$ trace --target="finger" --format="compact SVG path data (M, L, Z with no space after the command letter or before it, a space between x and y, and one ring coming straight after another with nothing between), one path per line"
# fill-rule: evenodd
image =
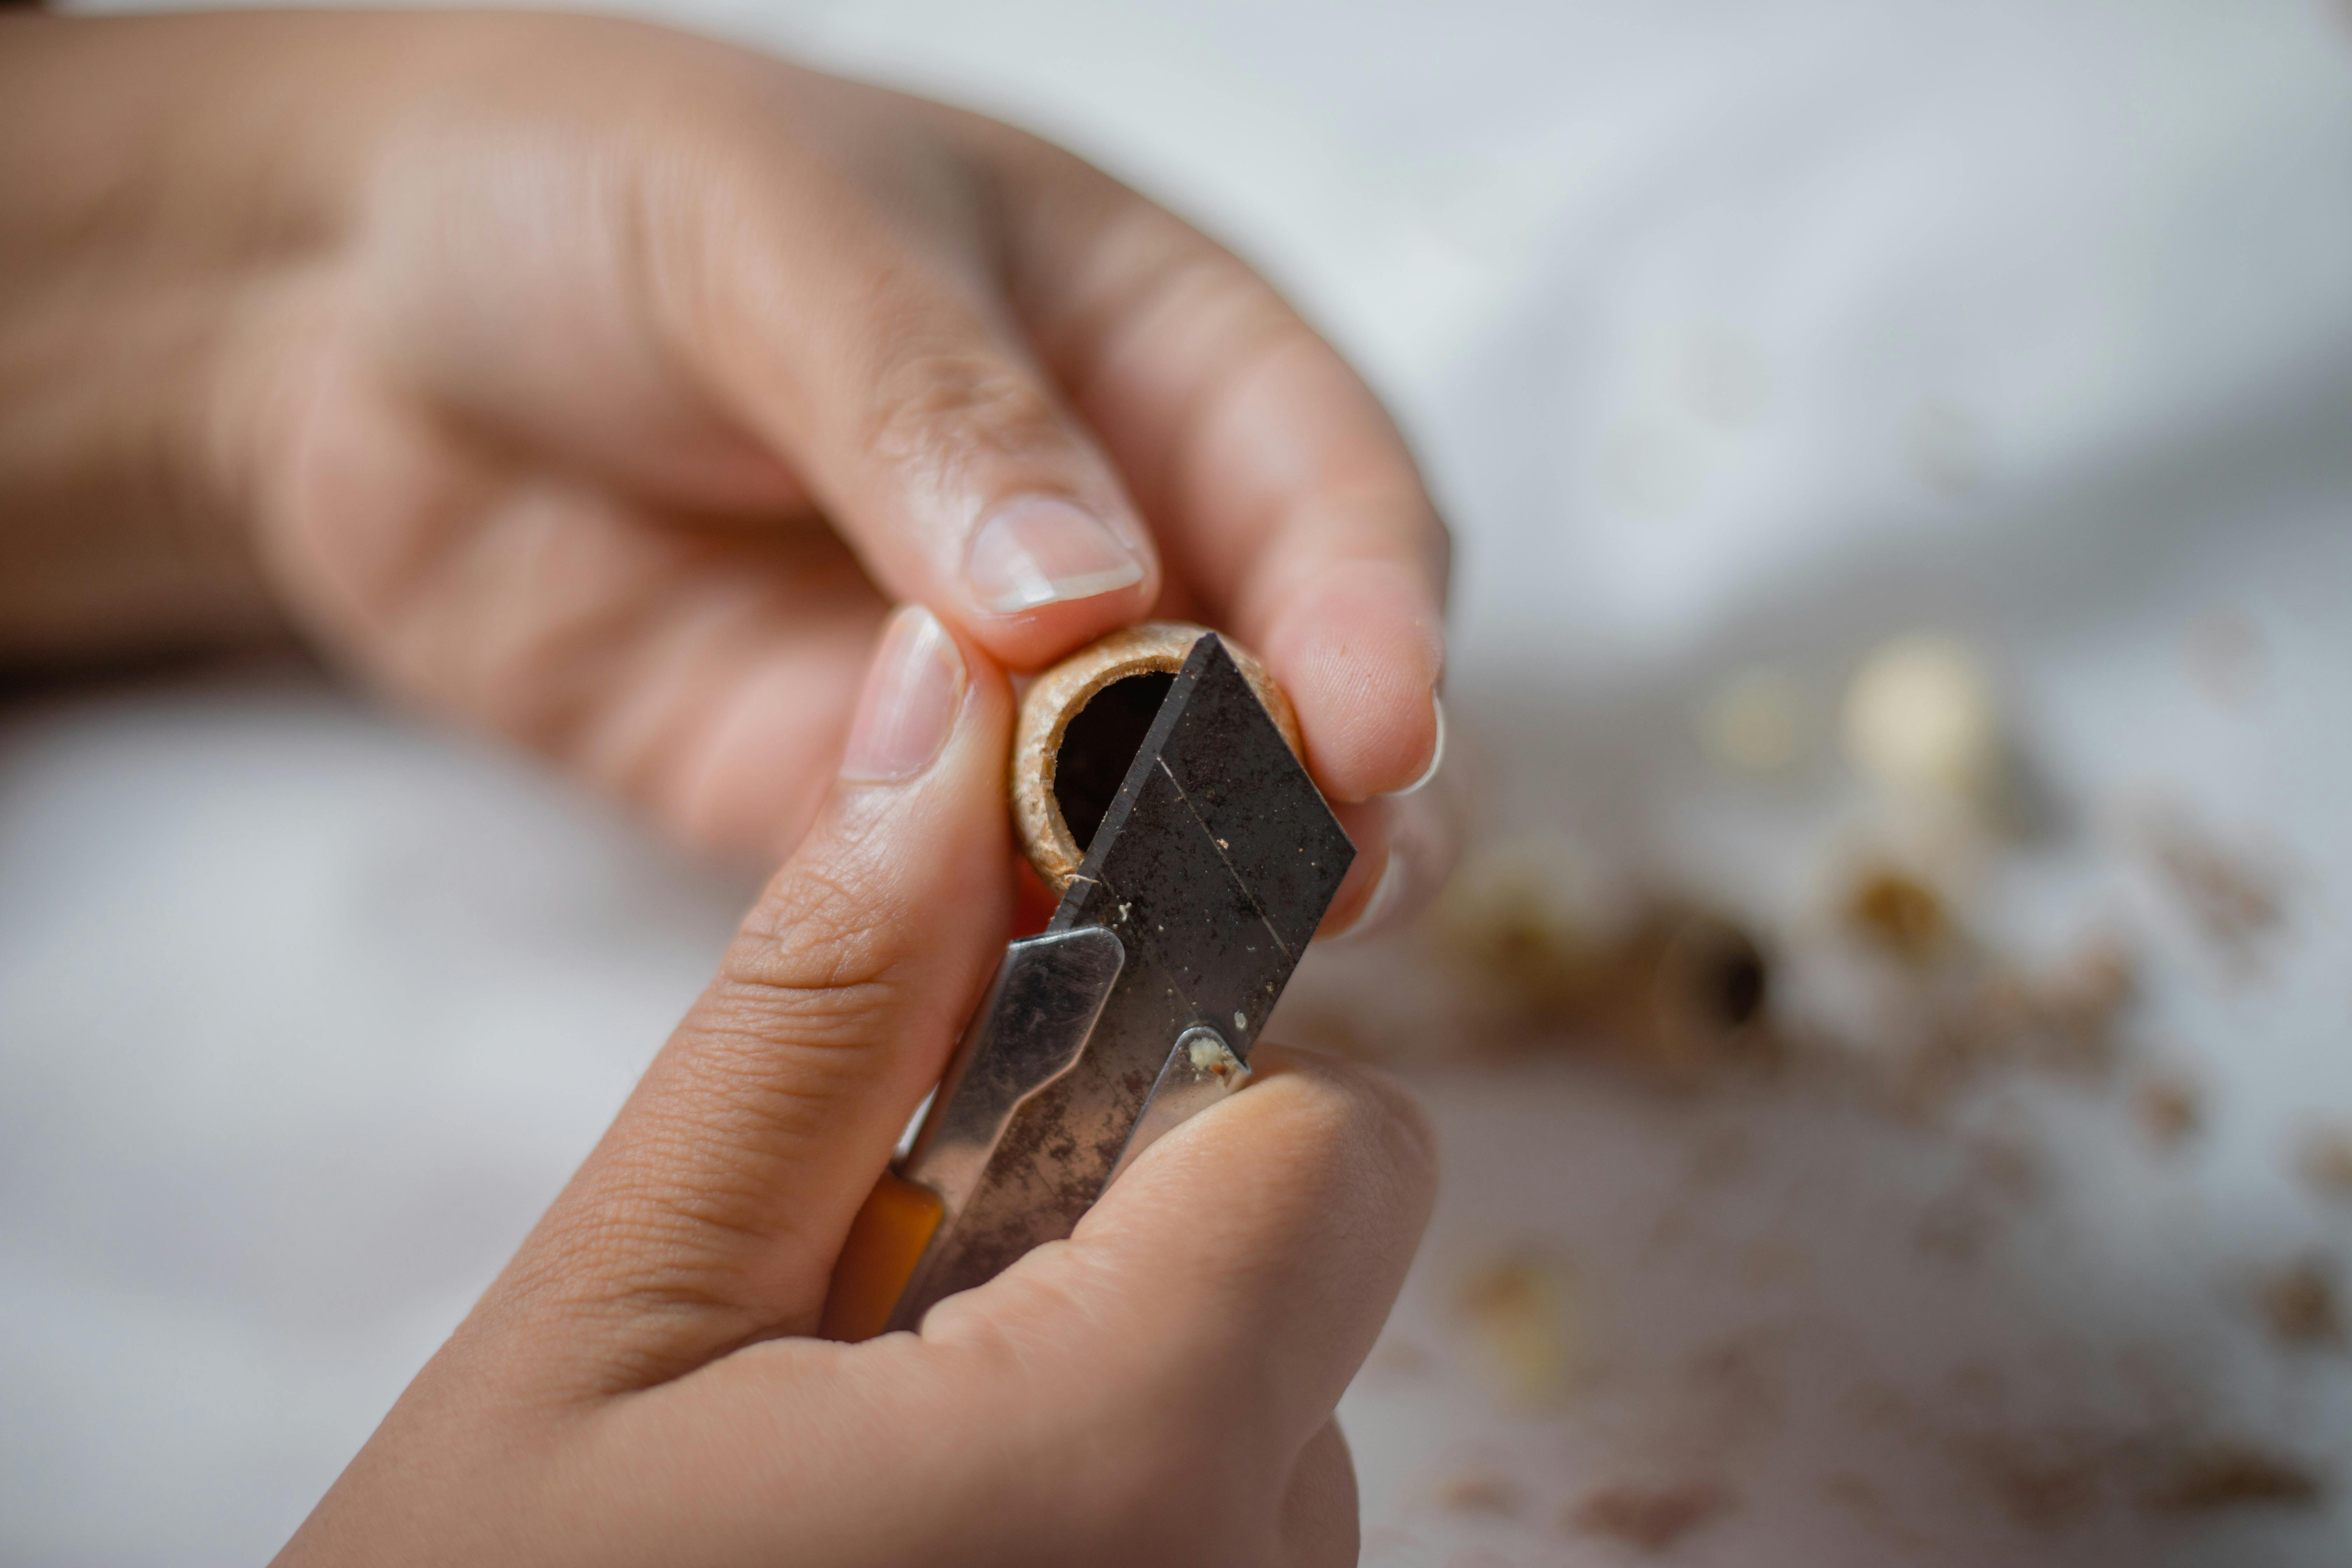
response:
M562 1317L566 1366L635 1387L677 1374L747 1339L813 1330L843 1237L918 1100L936 1079L1001 941L1011 902L1001 784L1010 700L1003 677L926 612L910 608L893 620L864 689L839 782L814 829L752 909L714 981L658 1057L606 1136L493 1293L500 1313Z
M666 503L764 521L814 500L893 596L926 602L1004 662L1030 668L1143 614L1159 592L1158 555L1116 470L1034 355L1006 301L992 181L934 133L930 106L674 36L643 35L619 51L597 46L535 62L532 101L593 155L551 156L545 136L520 133L502 118L447 106L404 132L371 196L363 326L402 383L555 461Z
M1330 1058L1262 1046L1255 1055L1260 1076L1244 1090L1162 1138L1106 1193L1068 1241L1037 1249L992 1283L940 1303L924 1321L921 1338L951 1362L961 1353L998 1354L1027 1388L1066 1388L1073 1409L1092 1410L1091 1388L1112 1390L1120 1403L1154 1413L1157 1440L1174 1443L1207 1473L1228 1460L1241 1467L1233 1485L1266 1489L1270 1507L1293 1458L1325 1423L1384 1321L1428 1215L1435 1175L1432 1135L1419 1109L1392 1079Z
M1287 1568L1348 1568L1358 1562L1360 1542L1358 1490L1349 1451L1335 1419L1318 1428L1299 1455L1284 1498L1279 1529Z
M1297 708L1312 770L1328 795L1352 801L1406 787L1427 769L1437 750L1436 688L1444 659L1441 617L1450 554L1447 536L1393 423L1343 360L1248 267L1202 236L1058 150L984 123L971 132L1010 174L1015 298L1045 357L1118 464L1157 532L1171 577L1200 592L1210 620L1233 631L1262 655Z
M1378 799L1356 803L1336 802L1331 806L1356 852L1318 929L1318 937L1347 936L1385 921L1397 896L1398 865L1392 856L1393 814L1390 801Z
M1330 1411L1384 1321L1429 1210L1433 1163L1427 1124L1399 1087L1361 1068L1260 1046L1261 1079L1160 1141L1102 1198L1071 1239L1038 1249L994 1281L935 1306L917 1335L892 1333L855 1346L803 1338L763 1339L617 1405L603 1439L631 1457L593 1506L614 1519L618 1561L684 1534L740 1542L746 1562L780 1516L794 1520L795 1545L809 1561L922 1562L951 1535L961 1563L1340 1563L1352 1535L1353 1478ZM890 1506L843 1509L839 1500L870 1494L878 1477L891 1484ZM1051 1520L1054 1550L1041 1558L1039 1520Z
M1434 899L1451 874L1460 854L1464 805L1451 780L1443 780L1414 793L1334 807L1358 852L1318 934L1365 941L1399 930Z
M268 564L320 637L394 692L525 743L651 811L671 829L702 844L782 857L801 838L823 797L885 606L852 557L825 529L712 532L473 441L376 379L347 372L319 376L309 390L312 416L269 509Z
M892 593L932 605L1005 664L1030 668L1142 615L1160 592L1154 545L1117 471L1029 348L989 259L999 248L992 215L970 201L974 177L941 151L911 152L896 179L918 195L897 205L832 189L838 174L810 169L783 126L745 139L761 156L658 220L664 309L684 357L742 421L784 455L876 576ZM809 78L813 96L843 95L841 85ZM848 112L871 116L875 106L862 98ZM813 205L827 213L824 225L807 221Z

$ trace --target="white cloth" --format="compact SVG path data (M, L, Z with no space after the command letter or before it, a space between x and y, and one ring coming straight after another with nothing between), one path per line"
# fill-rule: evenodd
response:
M2202 1423L2312 1458L2352 1453L2352 1380L2326 1355L2282 1356L2252 1327L2248 1281L2263 1265L2347 1237L2287 1173L2281 1152L2314 1114L2352 1114L2344 924L2352 871L2352 20L2318 0L1496 4L713 4L671 16L993 109L1064 139L1220 231L1272 271L1372 374L1422 448L1463 540L1452 703L1496 825L1571 830L1759 912L1801 921L1861 798L1825 750L1792 786L1729 783L1700 761L1690 716L1732 669L1773 660L1826 710L1853 665L1884 636L1920 624L1952 628L1987 650L2041 772L2080 829L1986 895L2004 926L2053 942L2106 917L2145 942L2150 994L2135 1026L2210 1087L2212 1124L2189 1155L2152 1164L2109 1098L2037 1089L2003 1110L2049 1157L2049 1197L1969 1272L1919 1256L1916 1220L1959 1155L1840 1107L1767 1095L1672 1103L1563 1068L1423 1074L1450 1157L1439 1217L1381 1357L1348 1399L1373 1564L1603 1563L1617 1550L1554 1523L1595 1483L1703 1468L1739 1500L1678 1550L1689 1563L2322 1563L2352 1531L2352 1510L2254 1510L2179 1527L2109 1493L2034 1512L2032 1460L1969 1446L1992 1405L2009 1431L2107 1430L2168 1376L2206 1391ZM710 964L748 889L698 872L529 765L379 714L300 673L259 669L57 697L0 714L0 1558L34 1568L257 1561L291 1530L583 1153ZM1475 1376L1456 1313L1463 1270L1515 1246L1570 1259L1595 1368L1586 1398L1559 1412L1501 1412ZM2229 981L2109 827L2152 795L2286 863L2286 919L2258 984ZM2251 697L2226 706L2198 695L2182 637L2213 609L2234 613L2264 650ZM1466 1469L1512 1483L1516 1514L1443 1508L1445 1478Z

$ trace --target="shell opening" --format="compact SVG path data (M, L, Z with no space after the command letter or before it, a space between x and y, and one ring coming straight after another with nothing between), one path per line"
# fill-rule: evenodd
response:
M1066 724L1055 754L1052 785L1054 799L1080 856L1086 854L1175 679L1171 672L1146 671L1114 680L1092 695Z

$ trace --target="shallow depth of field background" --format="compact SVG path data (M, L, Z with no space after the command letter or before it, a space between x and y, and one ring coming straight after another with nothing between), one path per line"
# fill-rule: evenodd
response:
M2352 899L2352 12L2320 0L1601 1L1561 5L684 0L658 15L992 110L1061 138L1218 231L1270 270L1364 366L1408 426L1460 534L1449 773L1476 840L1441 919L1383 949L1316 954L1274 1029L1397 1064L1433 1106L1449 1162L1437 1219L1389 1333L1341 1410L1360 1467L1369 1563L1403 1568L1603 1563L2333 1565L2352 1558L2352 1369L2334 1298L2351 1288ZM527 763L374 710L298 667L268 665L44 695L0 708L0 1561L32 1568L260 1561L292 1529L586 1150L711 963L750 886L691 865ZM1644 984L1634 931L1700 910L1752 934L1771 973L1765 1018L1696 1046L1592 1026L1611 987ZM1887 763L1853 682L1907 657L1958 685L1987 775L1955 789Z

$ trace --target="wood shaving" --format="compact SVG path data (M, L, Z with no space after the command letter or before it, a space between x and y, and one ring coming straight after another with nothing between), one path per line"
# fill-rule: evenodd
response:
M1780 1333L1754 1327L1700 1351L1685 1363L1664 1432L1679 1466L1708 1472L1727 1468L1736 1449L1756 1440L1768 1440L1784 1423L1788 1398L1785 1342Z
M1524 1409L1561 1405L1581 1392L1592 1372L1591 1304L1579 1275L1564 1259L1524 1252L1503 1258L1473 1271L1464 1282L1459 1308L1479 1357L1507 1405Z
M2243 1442L2218 1441L2185 1451L2175 1458L2168 1475L2141 1496L2142 1506L2153 1512L2167 1514L2196 1514L2249 1506L2307 1506L2318 1500L2325 1490L2319 1477L2298 1460Z
M2193 1081L2176 1070L2158 1070L2148 1075L2132 1090L2131 1111L2143 1134L2159 1150L2168 1152L2179 1147L2201 1130L2205 1117L2202 1093Z
M1763 776L1787 772L1799 761L1807 731L1807 701L1803 689L1784 671L1769 667L1756 667L1738 672L1705 704L1697 723L1700 742L1711 761L1730 773Z
M2325 1259L2306 1257L2268 1276L2261 1284L2256 1296L2267 1330L2275 1342L2289 1347L2341 1347L2346 1341L2331 1266Z
M1449 1478L1438 1485L1433 1497L1438 1507L1451 1512L1486 1513L1503 1517L1517 1516L1522 1501L1519 1487L1507 1477L1486 1471L1466 1471Z
M1873 650L1856 671L1843 699L1840 728L1846 754L1860 773L1891 795L1943 807L1958 807L1969 816L1990 816L1999 808L2009 762L2002 718L1983 665L1965 644L1941 634L1922 631L1895 638Z
M2284 911L2275 877L2210 841L2177 816L2158 824L2147 833L2147 848L2152 860L2199 929L2213 945L2231 956L2243 958L2253 942L2280 924Z
M1563 1512L1562 1526L1572 1532L1601 1536L1650 1553L1663 1552L1736 1506L1738 1499L1728 1489L1712 1479L1661 1483L1615 1483L1591 1491Z
M1969 1139L1963 1179L1969 1192L2009 1206L2029 1204L2044 1194L2050 1181L2049 1157L2041 1148L2015 1131L1980 1133Z
M1737 923L1705 911L1665 908L1648 920L1617 952L1595 1022L1652 1072L1685 1085L1710 1079L1733 1068L1768 1066L1775 1053L1774 1041L1761 1023L1770 987L1770 965L1758 943Z
M1432 927L1441 950L1477 984L1477 1002L1508 1021L1544 1024L1570 1019L1588 1006L1605 979L1618 921L1613 898L1596 889L1589 866L1568 847L1548 840L1496 844L1456 873L1432 911Z
M2299 1175L2316 1195L2333 1202L2352 1202L2352 1131L2331 1127L2314 1131L2305 1139L2295 1161Z
M2003 1227L1979 1195L1956 1189L1931 1202L1924 1211L1912 1238L1919 1253L1952 1266L1967 1267L1978 1263Z
M1900 1510L1892 1505L1880 1487L1867 1478L1851 1473L1836 1473L1823 1478L1820 1484L1824 1496L1867 1527L1915 1555L1925 1555L1930 1543L1906 1522Z
M2039 982L2033 999L2038 1020L2063 1054L2081 1062L2095 1062L2109 1055L2115 1026L2138 989L2137 966L2130 952L2116 938L2102 935L2086 942Z
M1931 968L1916 964L1906 1012L1922 1026L1910 1043L1892 1049L1859 1042L1846 1047L1847 1059L1874 1076L1886 1108L1907 1120L1931 1118L1997 1069L2036 1068L2089 1083L2106 1079L2125 1053L2122 1019L2137 989L2137 962L2120 943L2105 937L2088 942L2055 967L2041 973L2026 972L1955 942L1949 954Z
M2021 1526L2039 1531L2053 1531L2073 1523L2100 1503L2112 1458L2107 1446L2076 1432L1983 1435L1963 1445L1963 1451L2010 1516Z
M1440 947L1475 984L1470 1003L1507 1026L1498 1035L1526 1047L1567 1045L1607 1053L1646 1075L1685 1087L1700 1085L1729 1068L1767 1067L1777 1058L1776 1042L1765 1022L1771 981L1769 959L1743 926L1717 913L1654 900L1633 914L1599 921L1570 912L1567 899L1523 866L1482 872L1451 889L1434 913Z
M1881 867L1869 869L1857 879L1844 900L1844 917L1853 930L1908 964L1924 965L1941 954L1952 937L1952 924L1943 900L1924 881L1895 869Z

